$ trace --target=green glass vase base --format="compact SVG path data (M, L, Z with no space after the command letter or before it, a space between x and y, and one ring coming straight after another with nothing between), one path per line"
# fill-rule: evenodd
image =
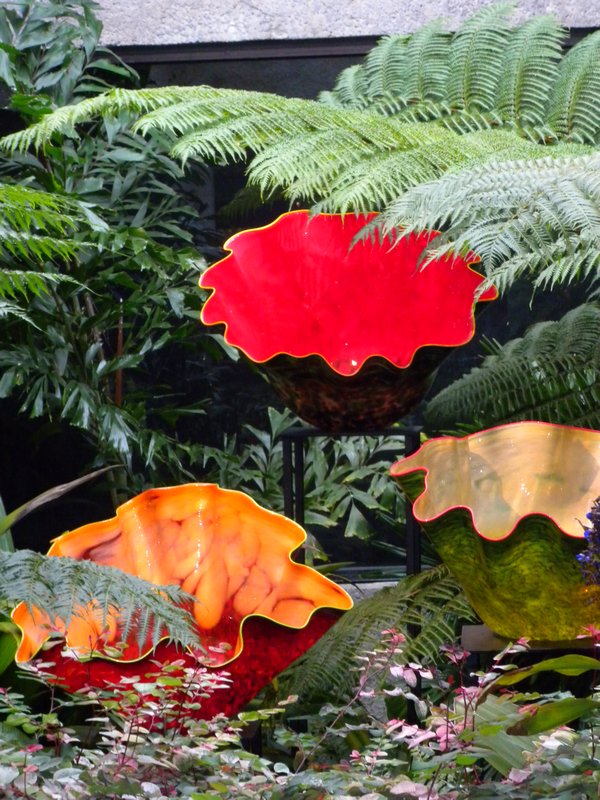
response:
M525 517L509 537L499 541L490 541L482 538L473 528L471 515L465 509L456 509L443 516L443 520L427 523L426 530L436 550L463 588L469 601L484 623L498 635L513 640L523 637L537 641L566 641L584 634L586 627L600 623L600 587L586 587L576 556L585 542L565 535L549 519L539 516Z

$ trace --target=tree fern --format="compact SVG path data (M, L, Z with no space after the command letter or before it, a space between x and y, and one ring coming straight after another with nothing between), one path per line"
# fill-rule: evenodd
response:
M600 257L600 152L585 156L527 161L499 162L447 175L435 182L413 188L388 207L379 220L385 231L391 231L401 224L405 232L426 229L442 229L443 233L430 251L430 257L456 252L475 251L481 258L481 265L489 278L501 290L523 275L530 275L535 285L550 286L596 275Z
M440 645L455 640L457 619L474 620L474 616L459 587L443 565L418 575L403 579L396 586L383 589L372 597L359 602L283 677L283 688L286 693L299 694L303 700L323 695L345 696L352 690L356 656L364 651L373 649L379 643L382 630L394 628L404 633L409 640L404 653L407 660L434 661L439 654ZM411 626L419 626L417 635L410 635Z
M13 553L0 552L0 606L5 612L21 602L43 610L52 618L57 617L67 623L75 615L89 608L91 602L106 616L110 613L119 614L122 621L124 638L131 632L135 632L136 642L141 646L150 639L155 646L164 635L183 645L198 646L198 638L195 633L191 616L179 606L188 598L177 586L156 586L118 569L83 560L49 557L27 550L21 550Z
M429 430L473 431L510 421L531 419L598 429L600 425L600 306L585 304L568 313L558 322L541 322L531 327L524 336L501 346L495 343L487 344L489 354L482 364L443 390L427 405L425 416Z
M600 94L600 30L582 39L564 58L549 102L548 125L556 130L559 135L567 139L589 143L598 143L600 132L600 107L597 99Z

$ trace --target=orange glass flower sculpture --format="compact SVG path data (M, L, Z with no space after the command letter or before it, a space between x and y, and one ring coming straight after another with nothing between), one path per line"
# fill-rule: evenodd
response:
M235 676L234 687L201 709L204 717L220 711L231 713L243 706L257 691L316 641L337 618L336 612L349 609L353 603L344 590L309 567L291 561L291 553L305 540L305 533L295 522L258 506L251 498L240 492L222 489L213 484L192 484L146 491L119 507L114 519L93 523L60 536L53 544L48 555L74 557L120 568L159 585L178 584L195 598L192 610L211 668L225 667ZM15 660L21 663L34 657L53 629L62 631L68 647L88 662L62 658L58 649L52 652L56 674L72 691L85 683L96 685L117 680L120 674L144 674L139 662L151 653L152 646L138 647L135 632L124 638L119 618L112 615L104 625L98 612L72 618L68 626L48 618L41 610L31 613L23 603L12 614L23 635ZM153 655L170 660L181 658L182 653L163 641ZM122 648L115 660L115 646Z
M411 235L394 243L367 238L352 245L357 234L374 215L321 215L310 217L308 210L286 213L268 226L239 233L224 244L231 253L206 271L199 282L201 287L213 290L202 311L202 321L208 325L225 324L225 339L253 361L263 365L268 378L285 402L301 417L328 432L374 429L399 419L419 402L434 371L450 347L466 343L474 336L474 299L483 279L465 259L439 260L420 270L419 260L432 235ZM494 289L484 292L479 300L492 300L498 295Z
M600 587L587 585L576 557L585 545L583 522L595 499L600 495L600 432L538 422L516 422L460 438L446 437L429 440L415 453L394 464L391 471L413 503L414 514L432 540L438 552L463 587L471 604L485 623L497 633L510 638L527 637L538 640L563 640L577 637L587 625L600 623Z

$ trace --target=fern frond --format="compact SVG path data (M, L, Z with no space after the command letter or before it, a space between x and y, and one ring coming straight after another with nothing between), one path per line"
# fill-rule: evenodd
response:
M468 111L483 112L491 110L494 106L503 59L504 51L509 35L508 14L514 5L503 3L482 8L459 28L452 39L449 56L448 101L451 106Z
M569 282L594 273L600 242L600 153L589 155L528 161L494 162L445 176L434 182L411 189L382 214L380 223L387 233L402 225L405 234L415 230L443 229L442 235L436 239L428 257L433 258L455 252L464 254L471 249L481 257L481 265L489 279L502 290L524 274L531 275L536 285L551 285ZM561 145L553 151L557 154L574 152L571 145Z
M407 44L413 38L406 35L394 35L383 37L369 52L365 58L363 68L365 88L363 92L372 101L376 101L385 96L405 96L405 69ZM343 103L343 98L339 95L339 100Z
M409 104L433 102L444 99L449 67L448 63L450 44L450 39L444 32L442 22L438 20L434 20L426 25L411 36L406 46L405 57L403 67L403 85L399 88ZM390 80L388 91L396 94L395 84ZM383 79L388 80L387 75L383 74Z
M503 119L520 127L543 125L549 96L558 73L558 63L562 52L561 43L565 35L565 30L551 16L540 16L532 19L513 31L509 39L504 58L504 64L500 77L497 105L498 110Z
M555 85L549 101L548 124L566 139L591 144L600 144L600 104L598 100L600 93L600 30L587 36L580 42L563 58Z
M119 614L122 621L124 636L135 629L137 643L142 648L149 638L154 647L165 634L182 645L198 646L198 638L195 633L191 616L181 606L188 599L178 586L156 586L115 568L84 560L50 557L27 550L20 550L13 553L0 552L0 604L7 610L21 602L43 610L52 618L58 617L67 624L72 617L89 608L90 603L96 604L106 617L111 613Z
M474 431L511 421L531 419L596 429L600 427L600 307L594 304L585 304L567 313L558 322L541 322L531 327L522 338L513 340L502 346L493 343L487 347L490 353L479 366L440 392L427 406L425 414L429 430Z
M345 69L339 74L334 88L332 93L335 99L334 106L341 106L360 109L368 105L369 99L367 94L368 88L368 84L363 65L354 65Z
M394 587L383 589L372 597L357 603L353 609L345 614L336 624L283 678L285 693L299 694L303 700L332 693L336 696L347 696L351 691L357 655L375 648L380 641L382 630L394 628L407 635L407 645L404 654L407 660L432 661L439 655L439 646L455 639L455 626L458 619L475 620L474 615L455 580L450 576L445 566L439 566L420 574L403 579ZM421 629L416 636L410 637L409 628L417 624Z

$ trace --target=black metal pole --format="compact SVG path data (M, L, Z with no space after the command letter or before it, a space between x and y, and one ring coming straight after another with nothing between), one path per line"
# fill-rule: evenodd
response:
M292 443L292 440L288 437L282 437L282 443L283 465L283 483L284 515L291 519L295 519L294 510L293 483Z
M421 572L421 535L419 526L414 516L411 503L407 501L406 506L406 567L407 575L413 575ZM420 431L407 430L405 433L405 456L408 456L415 452L420 446Z

